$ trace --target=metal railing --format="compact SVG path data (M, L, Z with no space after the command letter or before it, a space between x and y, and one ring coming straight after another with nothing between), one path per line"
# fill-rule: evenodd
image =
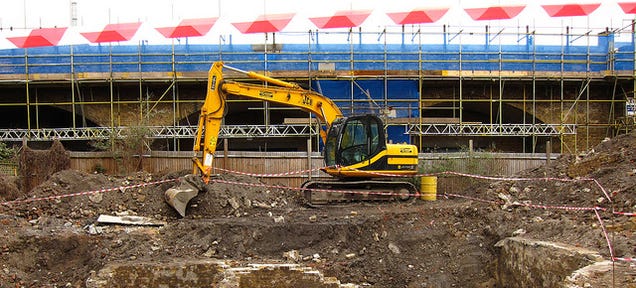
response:
M405 129L405 134L414 135L474 136L555 136L576 134L576 124L406 124ZM35 141L66 140L100 140L113 138L120 139L126 138L135 127L85 127L83 128L53 128L27 129L0 129L0 140L5 141L20 141L25 140ZM285 124L283 125L222 125L219 134L219 138L242 138L287 137L309 137L318 135L318 129L317 125L297 124ZM190 139L196 136L197 126L146 126L143 132L149 139Z
M127 137L135 127L83 127L81 128L53 128L27 129L0 129L0 138L3 141L21 141L25 139L32 141L69 140L100 140L113 138L122 139ZM294 124L287 125L222 125L218 137L225 138L281 137L296 136L299 137L308 137L313 135L317 135L318 131L316 125ZM197 126L145 126L141 132L149 138L154 139L190 139L196 137Z
M457 136L558 136L566 134L576 134L576 124L420 124L409 124L407 128L407 133L411 135L434 135Z

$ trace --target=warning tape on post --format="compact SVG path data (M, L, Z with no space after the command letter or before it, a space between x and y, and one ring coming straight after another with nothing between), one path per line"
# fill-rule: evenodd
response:
M41 197L36 197L18 200L2 202L0 204L4 206L8 206L27 203L41 201L48 201L65 198L89 195L114 191L119 191L133 188L137 188L171 182L177 181L180 179L168 179L152 182L146 182L138 184L126 186L120 186L89 191L85 191L81 192L66 194Z

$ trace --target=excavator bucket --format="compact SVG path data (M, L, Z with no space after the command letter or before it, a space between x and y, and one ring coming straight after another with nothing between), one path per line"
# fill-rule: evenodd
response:
M202 180L199 175L189 174L180 179L179 183L175 186L165 191L164 195L166 202L178 212L182 216L180 217L185 217L186 213L186 209L188 204L191 199L197 196L199 192L205 190L205 184Z

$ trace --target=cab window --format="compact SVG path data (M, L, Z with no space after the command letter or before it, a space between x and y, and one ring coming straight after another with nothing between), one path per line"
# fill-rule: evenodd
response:
M340 157L343 165L350 165L361 162L367 159L369 155L368 132L363 122L359 120L353 120L346 123L340 145Z

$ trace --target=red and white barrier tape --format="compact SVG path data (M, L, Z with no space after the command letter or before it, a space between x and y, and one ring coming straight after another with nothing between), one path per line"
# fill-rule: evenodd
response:
M613 259L615 258L613 246L612 245L609 236L607 232L603 221L598 211L599 210L594 210L596 216L599 222L608 246L609 251L611 259Z
M483 176L463 173L448 171L443 172L443 174L447 174L468 177L480 179L492 180L501 181L551 181L568 182L591 181L595 183L609 202L613 202L606 190L596 179L588 178L571 179L567 178L543 177L537 178L507 177L501 177Z
M607 199L611 202L611 198L603 186L597 180L590 178L583 178L575 179L548 177L534 178L510 177L498 177L477 175L450 171L434 173L419 174L411 176L386 173L371 172L357 169L352 170L378 176L389 177L400 177L404 178L411 177L434 176L445 175L452 175L480 179L498 181L553 181L566 182L591 181L595 183L603 193ZM307 169L281 173L267 174L250 173L220 168L214 168L232 174L244 175L256 177L271 177L295 175L308 173L326 168ZM556 206L536 204L518 204L515 206L525 206L533 208L546 209L557 209L575 211L590 211L598 209L600 207L582 207ZM470 200L499 205L504 204L496 200L490 200L477 198L455 194L445 194L447 196L470 199ZM374 193L323 189L325 190L321 192L360 194L374 194ZM377 194L391 196L402 196L398 193L384 192L374 192ZM636 213L619 212L615 212L616 215L631 216L636 216ZM277 188L295 190L300 190L300 188L275 186L271 188ZM424 194L419 193L414 195L416 198ZM311 189L315 191L322 191L319 189ZM605 211L607 209L603 208L601 210ZM245 183L236 183L240 185Z
M510 206L520 206L539 209L567 210L568 211L592 211L596 210L605 211L608 209L600 207L581 207L565 206L547 205L543 204L521 203L511 203ZM452 197L458 198L462 198L470 200L498 205L506 204L502 201L498 200L490 200L484 199L468 196L456 194L447 193L443 195L446 195Z
M165 183L170 182L177 181L180 179L167 179L153 182L149 182L132 185L126 186L121 186L90 191L86 191L75 193L42 197L28 198L26 199L1 202L0 205L8 206L16 204L30 203L31 202L52 200L64 198L88 195L113 191L124 189L136 188Z
M214 169L226 172L233 174L243 175L255 177L274 177L285 176L310 173L322 169L320 168L309 169L294 171L280 173L266 174L249 173L240 171L235 171L222 168L214 168Z
M87 195L131 188L135 188L164 183L178 181L178 179L169 179L127 186L121 186L103 189L60 195L32 198L2 202L0 205L8 205L50 200ZM315 191L330 193L362 194L367 195L396 196L408 196L419 197L425 195L434 193L423 193L419 192L407 195L388 191L358 191L346 190L324 189L311 189ZM525 206L534 208L571 210L582 211L598 210L598 207L575 207L532 204L515 203L516 206ZM241 185L282 189L295 190L303 190L302 188L277 185L260 184L238 182L215 179L210 181L221 183L236 185ZM224 169L220 169L229 173L247 175L258 177L289 175L306 173L313 170L303 170L274 174L258 174L235 171ZM504 204L500 201L489 200L456 194L446 194L443 196L450 197L463 198L476 201L498 205ZM476 176L474 175L453 172L439 173L437 174L455 174L465 176ZM480 176L485 179L506 179L503 178ZM624 215L633 215L633 213L620 213ZM515 178L519 180L524 178ZM516 179L514 178L505 178L508 179Z
M397 193L388 191L383 192L381 191L361 191L347 190L325 189L320 189L312 188L311 191L331 193L353 194L370 195L393 196L408 196L419 197L423 195L432 195L437 193L423 193L419 192L412 194ZM514 203L510 206L521 206L539 209L551 209L573 211L606 211L606 208L598 207L583 207L563 206L539 204L523 203ZM293 187L277 185L272 185L260 183L247 183L215 179L210 179L211 182L233 185L238 185L256 187L284 189L301 191L305 189L298 187ZM480 202L498 205L503 205L503 201L484 199L473 197L456 194L451 194L449 193L441 195L448 197L462 198Z
M383 173L373 172L355 169L351 168L346 168L357 172L366 173L372 175L382 176L387 177L417 177L428 176L451 175L480 179L498 181L552 181L567 182L590 181L594 182L599 188L608 201L612 202L611 198L604 187L595 179L589 178L583 178L575 179L563 178L547 177L533 178L511 177L502 177L486 176L463 173L450 171L446 171L434 173L430 173L411 175L400 175L388 173Z
M125 189L136 188L165 183L179 181L178 177L177 179L169 179L126 186L120 186L109 188L67 194L8 201L0 203L1 206L9 206L15 204L20 204L38 201L45 201L71 197L88 195ZM585 207L555 206L538 204L520 203L513 203L512 206L522 206L540 209L556 209L572 211L594 211L601 225L602 231L608 245L609 251L612 261L636 262L636 258L626 258L614 257L614 251L601 217L598 211L606 211L606 208L598 207ZM454 172L441 172L443 173L425 174L421 176L448 174L492 180L511 181L545 180L560 181L578 181L571 179L547 178L506 178L474 175ZM392 196L411 196L418 197L435 193L420 193L405 195L402 193L371 191L366 192L345 190L319 189L310 189L316 191L332 193L339 193ZM215 179L210 179L211 182L221 183L233 185L239 185L294 190L304 190L303 188L278 185L273 185L258 183L247 183ZM272 174L262 174L246 173L217 168L230 173L260 177L282 176L306 173L315 170L303 170L284 173ZM447 198L450 197L463 198L480 202L498 205L505 204L501 201L497 201L455 194L440 194ZM616 212L612 213L616 215L636 216L636 213ZM594 179L577 179L586 181L593 180L604 191L601 185ZM400 175L390 175L393 176L402 176Z
M613 214L623 216L628 216L632 217L636 216L636 213L626 212L613 212Z

